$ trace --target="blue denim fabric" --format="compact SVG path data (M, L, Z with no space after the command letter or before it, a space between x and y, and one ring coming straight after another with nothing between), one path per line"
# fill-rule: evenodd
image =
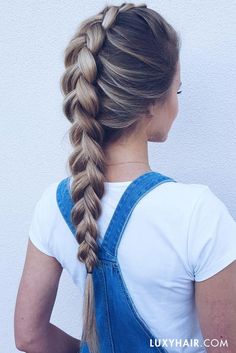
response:
M148 171L135 179L130 183L122 195L118 203L101 244L98 243L98 265L94 268L92 273L94 286L95 300L95 311L97 326L98 336L100 344L100 353L145 353L149 352L168 353L164 347L150 347L150 339L154 340L159 338L153 336L147 325L138 312L129 293L123 278L117 257L118 246L125 228L134 208L140 199L152 189L165 182L176 181L168 176L152 171ZM62 214L73 235L75 235L75 228L71 221L70 214L73 203L70 192L70 177L67 177L59 183L57 191L57 203ZM86 343L82 343L79 353L90 353Z

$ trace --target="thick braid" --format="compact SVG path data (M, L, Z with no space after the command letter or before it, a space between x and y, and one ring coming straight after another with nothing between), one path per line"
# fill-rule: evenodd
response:
M97 15L82 22L78 30L71 40L65 51L65 71L61 80L61 87L65 96L63 110L67 118L72 124L69 133L70 141L74 148L69 158L69 165L72 176L71 194L74 202L71 218L76 228L76 238L79 244L77 258L85 264L88 272L85 289L83 315L83 329L82 340L88 344L91 353L99 353L99 346L97 338L94 302L93 284L91 272L98 261L97 254L97 246L98 228L96 222L101 212L101 205L100 200L104 193L105 157L103 153L102 146L104 133L101 124L95 119L99 109L99 101L94 84L97 76L96 57L103 44L106 37L106 31L114 24L117 14L135 7L146 7L145 4L138 5L124 3L120 6L107 6Z

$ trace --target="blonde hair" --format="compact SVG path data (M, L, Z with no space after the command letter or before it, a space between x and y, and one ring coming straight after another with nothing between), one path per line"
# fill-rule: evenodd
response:
M97 251L97 243L98 233L97 220L101 213L101 199L104 193L104 176L106 169L106 163L103 148L105 144L118 138L125 133L130 133L137 125L143 115L148 116L150 105L156 103L162 104L166 101L176 70L180 46L180 39L173 27L157 12L148 8L146 4L123 3L119 6L107 6L98 14L83 21L69 43L65 51L64 63L66 68L61 78L61 87L64 95L63 110L65 115L72 124L69 131L69 136L73 149L68 161L72 177L71 193L74 203L71 215L72 221L76 228L76 238L79 244L77 258L84 263L89 273L98 262ZM97 335L92 274L87 274L84 297L82 342L86 342L91 353L99 353L99 344Z

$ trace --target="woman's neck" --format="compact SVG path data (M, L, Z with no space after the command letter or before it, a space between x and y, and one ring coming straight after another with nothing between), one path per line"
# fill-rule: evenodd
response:
M138 138L134 139L130 138L123 142L119 141L109 145L104 150L106 158L106 165L105 180L109 182L116 181L127 181L132 180L141 175L147 171L151 170L148 159L148 150L147 141Z

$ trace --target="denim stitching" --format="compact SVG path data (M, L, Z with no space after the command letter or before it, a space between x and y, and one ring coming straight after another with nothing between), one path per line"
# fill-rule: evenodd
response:
M106 278L104 274L104 270L102 266L101 268L101 272L103 277L104 282L103 280L104 286L105 296L106 312L106 316L108 328L110 339L110 343L112 350L113 353L115 353L114 346L114 344L112 335L111 331L110 314L108 302L107 289L107 285Z

